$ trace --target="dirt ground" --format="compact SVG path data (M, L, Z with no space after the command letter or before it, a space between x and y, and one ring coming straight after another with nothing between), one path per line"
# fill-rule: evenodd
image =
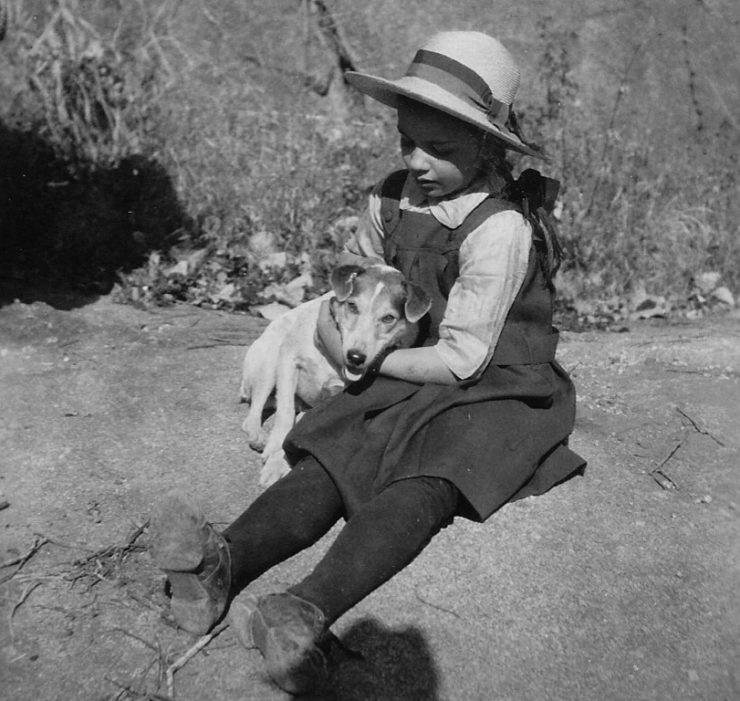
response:
M590 461L587 472L543 496L508 505L483 525L462 521L443 531L411 566L347 614L334 629L349 651L337 651L331 686L319 698L520 701L740 700L740 319L737 315L693 323L634 322L626 332L565 333L559 357L573 375L579 392L579 415L572 445ZM259 652L242 650L228 627L174 671L173 664L198 641L167 620L164 581L145 551L148 517L164 492L176 486L197 496L214 522L227 523L258 494L258 464L239 427L246 408L237 402L240 357L265 324L253 318L180 306L148 313L102 300L67 311L18 302L0 307L0 580L0 698L17 701L102 699L265 700L285 698L263 674ZM333 534L249 587L256 594L287 586L309 569Z

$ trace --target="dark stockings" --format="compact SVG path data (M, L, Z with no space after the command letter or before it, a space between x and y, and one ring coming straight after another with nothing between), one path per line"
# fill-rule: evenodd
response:
M304 460L287 475L272 485L255 500L223 533L230 546L232 557L232 592L236 594L267 570L318 541L343 515L343 504L340 496L327 472L315 460Z
M450 522L456 511L458 492L450 482L440 478L420 477L401 480L388 486L351 516L326 554L308 577L290 589L292 593L318 606L331 623L411 562L441 528ZM328 473L313 459L306 459L286 476L263 493L224 533L231 546L232 558L232 587L235 594L266 570L311 545L321 538L343 514L342 499Z

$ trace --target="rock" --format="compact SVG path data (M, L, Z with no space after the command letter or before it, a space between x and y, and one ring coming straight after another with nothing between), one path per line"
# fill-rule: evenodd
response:
M733 295L729 289L725 286L721 286L711 291L711 297L721 303L726 305L731 308L735 308L735 300Z
M230 302L234 296L236 289L234 283L228 283L222 287L218 293L214 296L214 301L219 301Z
M697 275L694 280L694 284L703 295L709 295L718 286L721 276L719 272L709 271L708 272L704 272Z

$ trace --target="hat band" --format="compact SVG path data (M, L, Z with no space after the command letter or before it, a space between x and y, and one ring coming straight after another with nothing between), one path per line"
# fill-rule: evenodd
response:
M425 80L442 88L459 98L471 103L475 107L485 113L490 122L505 129L505 124L509 111L509 106L494 98L488 85L477 73L461 63L442 54L422 49L417 52L406 74L415 77Z

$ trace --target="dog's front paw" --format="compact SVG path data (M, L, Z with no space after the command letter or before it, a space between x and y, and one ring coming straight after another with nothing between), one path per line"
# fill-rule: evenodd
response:
M247 435L247 440L250 447L253 450L261 453L264 449L268 439L268 433L262 429L260 425L255 425L255 422L248 416L244 421L242 425L242 429Z
M251 449L259 453L262 453L267 443L267 437L265 433L261 433L256 436L248 436L248 443Z
M264 488L268 487L290 472L290 467L283 452L279 451L269 456L265 461L261 470L259 480L259 485Z

